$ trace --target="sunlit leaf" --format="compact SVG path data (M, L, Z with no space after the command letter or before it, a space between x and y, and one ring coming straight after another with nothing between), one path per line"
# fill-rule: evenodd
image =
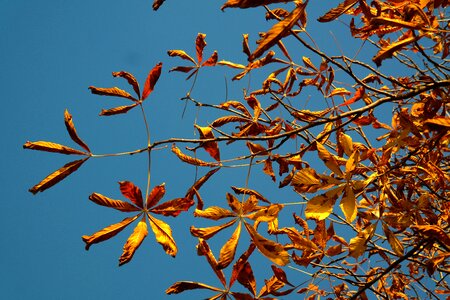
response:
M220 251L220 254L218 264L218 268L221 269L225 268L233 261L238 243L240 235L241 229L241 222L239 222L238 225L235 230L231 237L223 246Z
M90 200L99 205L108 207L116 209L123 212L127 212L140 211L141 209L127 202L119 200L115 200L98 193L94 193L89 196L89 200Z
M185 196L187 198L192 198L194 195L196 190L197 192L209 178L217 172L220 168L216 168L216 169L211 170L205 175L200 178L190 187ZM198 209L202 209L202 207L197 207Z
M217 51L214 51L212 55L205 61L203 62L202 66L206 67L209 66L215 66L217 63L218 59L218 55Z
M210 155L212 157L217 161L220 161L220 153L218 145L218 143L214 141L209 141L211 142L205 142L201 144L200 144ZM205 139L213 139L215 138L211 128L209 127L202 127L195 124L194 126L198 131L202 140Z
M134 254L144 240L148 233L147 224L144 216L139 223L138 223L133 232L128 239L125 244L123 248L123 252L119 260L119 266L129 262L133 258Z
M194 214L195 217L200 217L209 219L214 220L218 220L229 217L236 217L236 213L233 212L229 210L216 206L211 206L204 210L195 209Z
M247 215L245 216L248 218L258 222L270 222L277 218L278 218L278 213L282 210L284 206L281 204L271 204L270 206L263 208L262 208L255 212Z
M246 188L243 188L232 186L231 187L236 194L254 195L257 199L267 203L269 203L271 202L258 192L254 190Z
M344 88L336 88L328 95L326 96L329 97L338 96L351 95L351 92L347 90Z
M162 63L161 62L156 65L155 66L149 73L145 83L144 88L142 95L142 100L145 100L150 94L153 91L154 87L158 80L161 74L162 67Z
M162 199L165 194L166 190L165 187L165 183L162 184L157 186L155 186L149 194L147 198L146 205L147 209L148 209L154 206Z
M173 144L172 147L172 152L182 161L192 165L201 166L215 167L219 165L218 163L214 163L206 162L202 160L189 156L181 152L181 150Z
M199 237L199 242L197 246L197 254L201 256L204 256L218 278L224 287L226 287L226 281L225 276L222 270L218 268L218 263L211 250L207 242Z
M109 116L114 115L127 113L130 110L138 105L139 104L135 103L131 105L115 107L110 109L102 109L102 110L99 115L102 116Z
M88 87L90 88L92 94L95 94L105 96L113 96L125 98L129 99L133 101L137 101L137 99L132 96L127 92L117 87L107 88L100 88L92 86Z
M123 230L126 227L138 218L141 215L137 215L135 216L126 218L120 222L109 226L97 232L90 236L82 236L82 240L86 243L86 250L89 250L90 246L93 244L99 243L103 241L105 241L113 237Z
M227 193L226 196L227 202L230 208L237 214L239 214L241 210L242 206L239 200L233 195L229 193Z
M121 77L127 80L127 81L133 88L138 97L140 97L140 91L139 84L135 77L130 73L123 71L119 71L121 72L114 72L111 74L115 77Z
M41 192L51 187L61 181L68 176L77 170L89 157L79 160L70 162L65 165L56 171L52 173L46 177L40 182L28 190L34 194Z
M382 226L383 230L390 245L392 249L395 253L397 256L402 257L404 254L404 247L395 234L390 230L389 229L387 225L383 223Z
M286 2L286 0L229 0L220 8L223 10L226 8L230 7L243 8L247 8L254 7L271 4L274 3Z
M346 219L349 223L353 222L356 218L357 214L356 199L353 191L350 185L346 185L345 192L340 204L340 207Z
M121 181L120 183L119 181L120 189L120 190L123 195L137 206L141 208L143 208L143 200L142 193L139 187L135 186L132 182L126 181Z
M73 141L79 145L83 148L90 153L91 152L89 148L85 142L80 139L76 131L75 126L72 119L72 115L69 113L67 109L66 109L64 113L65 122L66 128L69 134Z
M393 56L396 52L400 50L406 46L415 42L419 40L423 35L419 35L417 36L412 36L395 42L390 44L387 46L380 49L377 53L372 59L374 63L378 66L381 66L382 61Z
M23 146L24 149L36 150L41 151L52 152L64 154L86 155L88 155L88 153L68 147L67 146L55 143L43 141L39 141L33 142L27 141Z
M310 219L314 219L319 221L324 220L332 213L334 205L339 195L343 190L345 186L338 186L338 187L328 191L324 194L318 195L310 199L307 203L305 211L306 218Z
M362 255L363 255L366 249L368 240L372 237L375 231L376 225L376 223L372 224L371 224L364 229L358 232L357 236L351 239L349 245L349 255L355 258L357 258Z
M152 7L155 11L159 9L159 7L166 1L164 0L154 0L153 3Z
M336 7L327 12L326 14L318 18L319 23L320 22L329 22L336 19L337 18L341 15L348 11L350 8L358 2L358 0L345 0L345 1L341 3Z
M196 65L197 64L194 59L185 52L186 51L180 50L170 50L166 53L170 56L173 57L179 57L185 60L191 61L192 63Z
M185 281L179 281L181 282L177 282L171 286L166 290L166 294L178 294L187 290L204 289L221 292L221 289L197 282Z
M161 220L154 217L147 213L149 220L150 225L155 236L157 242L162 245L163 248L168 255L175 257L177 253L177 247L172 235L172 231L169 225Z
M196 52L197 58L199 64L202 62L203 58L203 51L206 45L207 45L205 40L206 36L206 34L200 33L198 33L195 44L196 48Z
M166 216L171 216L175 217L179 215L181 212L189 210L189 209L193 204L194 206L194 201L193 199L185 198L175 198L177 199L170 200L152 208L149 211L153 213L160 214Z
M321 143L317 142L316 143L317 149L319 157L331 171L332 171L337 175L341 177L343 176L343 174L339 167L339 165L336 159Z
M193 226L191 226L190 231L193 236L201 238L206 240L212 237L222 230L231 226L237 221L237 219L233 219L227 223L215 226L208 227L202 228L197 228Z

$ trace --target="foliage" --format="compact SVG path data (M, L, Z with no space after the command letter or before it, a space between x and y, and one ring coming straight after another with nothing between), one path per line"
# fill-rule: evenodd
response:
M243 34L242 47L249 62L219 60L217 50L205 59L206 35L199 32L195 40L195 57L184 50L169 50L168 55L183 62L169 71L185 73L192 86L182 99L207 110L220 112L220 116L209 124L194 124L200 138L173 138L152 142L145 112L145 101L155 88L162 73L162 63L158 63L149 73L141 93L138 80L127 71L113 72L112 76L126 79L135 95L117 87L108 88L90 87L92 94L127 99L131 104L101 110L100 116L116 116L137 107L141 110L148 138L146 148L112 155L118 156L148 153L170 147L175 156L185 164L192 165L200 172L212 167L178 198L160 203L165 193L164 183L150 188L150 163L145 195L130 181L119 182L121 194L130 202L113 199L95 192L88 198L97 204L135 215L83 238L87 250L94 244L108 240L138 219L137 224L124 246L118 265L128 263L147 235L149 223L157 241L168 255L176 256L178 249L170 226L154 215L175 217L189 210L197 217L210 220L208 227L189 224L192 236L198 239L197 253L205 258L220 282L220 288L195 281L178 281L166 290L166 294L176 294L194 289L206 289L212 292L211 299L271 299L297 293L308 299L367 299L373 297L388 299L437 299L442 295L450 295L447 278L450 273L450 183L448 148L450 137L448 58L449 50L447 0L377 0L369 3L364 0L347 0L323 13L318 22L347 22L352 38L364 41L365 50L372 51L372 63L343 55L330 56L318 47L307 31L308 7L317 4L310 1L280 1L228 0L220 9L264 7L272 28L261 34L253 51L247 34ZM232 167L248 168L260 170L281 189L293 189L303 201L288 204L267 198L251 187L234 187L223 198L225 202L213 202L201 196L201 188L206 182L220 180L220 169ZM227 99L219 104L205 103L193 98L192 93L201 69L206 67L238 70L232 81L240 81L256 71L265 74L258 90L245 90L240 100ZM46 190L76 171L87 161L110 155L94 154L77 133L71 114L65 110L65 125L70 137L81 149L46 141L26 142L23 148L82 157L66 164L30 189L33 194ZM273 273L258 290L250 259L257 249L265 258ZM219 249L211 249L207 242L229 226L234 228L230 238L224 241ZM287 279L286 268L311 275L309 282L295 282L295 275ZM318 100L306 110L301 98L305 91L314 92ZM405 72L407 76L392 75L381 66L387 61ZM292 47L308 52L310 56L295 57ZM241 153L225 151L232 143L241 146ZM294 206L296 211L291 219L287 212L286 206ZM152 7L156 10L165 2L155 0ZM192 145L180 150L179 145Z

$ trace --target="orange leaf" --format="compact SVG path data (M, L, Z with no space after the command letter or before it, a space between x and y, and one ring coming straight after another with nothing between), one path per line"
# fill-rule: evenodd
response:
M90 89L92 94L95 94L103 96L115 96L129 99L133 101L137 101L137 99L132 96L127 92L117 87L107 88L98 88L90 85L89 89Z
M133 75L129 73L124 71L119 71L121 72L114 72L111 74L115 77L121 77L127 80L127 81L133 88L138 97L140 97L140 91L139 84L136 79Z
M229 210L216 206L211 206L204 210L197 209L193 212L195 217L200 217L215 220L217 220L229 217L237 217L236 213L233 212Z
M149 73L145 83L144 88L142 95L142 100L145 100L150 94L153 91L154 87L158 80L161 74L162 67L162 63L161 62L156 65L155 66Z
M324 220L330 215L333 210L333 207L339 195L345 187L343 186L339 186L325 193L324 194L318 195L310 199L307 203L305 211L305 215L307 219L313 219L319 221Z
M243 40L242 45L243 51L247 56L248 58L251 54L251 53L248 42L248 34L243 34Z
M235 116L231 115L232 116L227 116L221 117L217 119L210 124L211 127L220 127L226 124L233 122L248 122L249 120L245 118L239 116Z
M332 9L329 11L324 15L318 18L319 23L320 22L329 22L337 18L341 15L348 11L350 8L358 2L358 0L345 0L344 2L340 3L337 7Z
M52 152L72 155L70 154L81 155L88 155L88 153L68 147L67 146L55 143L43 141L39 141L33 142L27 141L23 146L24 149L36 150L41 151Z
M134 203L134 204L140 208L143 208L143 202L142 193L140 189L131 182L127 181L121 181L120 183L119 181L120 189L121 193L128 199Z
M214 291L221 292L222 290L218 288L207 285L202 283L197 282L183 281L179 281L181 282L177 282L171 286L166 290L166 294L178 294L183 292L187 290L202 289L206 289Z
M210 155L212 157L217 161L220 161L220 153L218 145L218 143L214 141L209 141L211 142L207 142L200 144ZM194 126L198 131L202 140L205 139L213 139L215 138L211 128L209 127L202 127L195 124Z
M336 159L320 142L316 142L317 149L319 158L324 162L327 167L337 175L341 177L343 176L343 174L339 167L339 165Z
M65 165L56 171L50 174L46 177L40 182L28 190L34 194L41 192L51 187L61 181L68 176L77 170L89 157L88 157L81 160L73 161Z
M392 249L395 253L397 256L402 257L404 254L404 248L403 244L399 241L395 234L390 230L389 229L387 225L383 223L382 226L383 230Z
M221 269L225 268L233 261L238 243L240 235L241 229L241 222L239 222L238 225L235 230L231 237L223 246L220 251L220 254L218 264L218 268Z
M274 263L283 266L289 263L289 254L284 248L281 244L275 242L267 239L259 234L252 226L244 222L244 224L252 240L260 252Z
M177 199L170 200L150 209L150 212L167 216L177 217L182 211L187 211L193 204L194 206L194 201L193 199L183 198L175 198Z
M67 109L66 108L64 115L66 128L69 134L73 141L79 145L83 148L90 153L91 152L89 148L79 137L77 133L72 119L72 115L69 113Z
M102 110L99 115L102 116L109 116L114 115L127 113L130 110L138 105L139 104L135 103L131 105L115 107L110 109L102 109Z
M258 222L269 222L273 221L278 218L278 213L282 210L284 206L281 204L271 204L270 206L266 207L262 207L257 211L253 213L246 216L248 218Z
M221 65L226 66L237 69L245 69L246 67L244 65L231 62L222 60L217 63L219 65Z
M407 45L411 44L419 40L423 35L418 35L420 36L413 36L400 40L388 45L388 46L381 48L378 52L372 59L373 61L378 67L381 66L381 62L385 59L392 57L395 53L403 48Z
M198 166L205 166L214 167L220 165L217 163L212 163L206 162L202 160L192 157L182 153L180 149L173 144L171 149L174 154L182 161L187 163L190 164Z
M256 284L250 264L247 263L248 259L255 249L256 247L254 243L250 243L248 248L240 257L233 266L232 272L229 284L230 288L234 283L237 278L241 284L242 284L251 291L254 296L256 293Z
M193 236L198 237L204 239L209 239L222 230L231 226L236 222L236 218L224 224L203 228L197 228L193 226L190 227L190 231Z
M197 67L191 66L178 66L173 68L168 72L172 72L175 71L180 72L187 73L194 69L198 70L197 69Z
M214 51L212 55L201 65L204 66L215 66L217 63L218 59L218 55L217 51Z
M264 36L264 37L257 42L259 47L255 50L249 58L249 62L259 57L267 50L273 46L276 45L279 40L287 35L294 26L300 19L304 13L305 8L309 0L304 1L306 2L300 4L283 20L274 25Z
M123 212L127 212L140 211L140 209L129 203L124 201L111 199L105 196L98 193L94 193L89 196L89 200L90 200L99 205L108 207L116 209Z
M268 200L262 195L258 192L254 190L246 188L241 188L233 186L231 186L231 187L236 194L254 195L257 199L267 203L270 203L270 201Z
M217 269L218 264L216 259L213 254L209 246L205 240L201 239L199 239L199 243L197 246L197 254L200 256L205 256L205 257L213 270L225 288L226 284L226 281L225 276L222 270L218 268Z
M228 7L247 8L254 7L276 3L286 2L286 0L229 0L220 8L223 10Z
M141 215L137 215L133 217L126 218L120 222L109 226L101 230L90 236L82 236L82 240L86 243L85 249L88 250L92 244L100 243L101 242L109 239L113 237L123 230L126 227L138 218Z
M338 96L350 95L352 93L344 88L335 88L330 94L325 97L329 97Z
M197 191L198 191L206 181L220 169L221 168L215 168L217 169L210 170L207 174L203 176L199 179L190 187L185 196L187 198L192 198L194 195L196 190ZM202 209L202 207L197 207L198 209Z
M219 107L223 109L227 109L230 107L232 107L242 112L246 115L250 117L251 115L247 109L241 102L231 100L220 104Z
M168 224L154 217L147 213L152 231L153 231L157 242L162 245L163 248L168 255L175 257L177 253L177 247L172 235L172 230Z
M353 191L350 185L347 184L345 189L345 193L341 201L340 206L340 207L343 212L346 219L349 223L353 222L356 218L357 214L356 199Z
M205 41L206 35L207 34L199 33L198 33L195 44L196 48L196 52L197 58L199 64L202 62L203 58L203 51L205 46L207 45Z
M132 258L135 252L139 247L145 238L148 234L148 230L146 221L144 216L139 223L138 223L133 232L128 239L125 244L123 248L123 252L119 260L119 266L129 262Z
M249 149L251 154L254 155L268 155L266 148L259 144L254 143L247 141L246 144Z
M176 56L181 58L185 60L189 60L190 61L196 65L198 65L197 64L194 59L185 52L186 51L180 50L169 50L167 53L169 56L174 57Z
M241 210L242 205L241 204L239 200L233 195L229 193L227 193L226 196L227 202L230 208L237 214L239 214Z
M361 231L359 231L356 237L351 239L350 241L349 248L349 255L355 258L357 258L362 255L363 255L366 249L367 244L368 240L372 237L375 231L376 225L376 223L372 224L371 224Z
M159 9L159 7L166 1L164 0L154 0L153 3L152 7L155 11Z
M165 189L165 185L164 183L160 185L154 187L150 193L147 198L146 204L146 208L148 209L156 205L162 198L165 194L166 190Z

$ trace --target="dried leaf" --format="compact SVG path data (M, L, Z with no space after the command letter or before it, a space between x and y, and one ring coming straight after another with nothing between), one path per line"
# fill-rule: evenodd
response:
M153 213L160 214L166 216L170 216L174 217L178 216L181 212L189 210L189 209L193 204L194 206L194 201L193 199L185 198L175 198L177 199L170 200L150 209L149 211Z
M94 193L89 196L89 200L90 200L99 205L109 207L123 212L127 212L140 211L141 209L127 202L119 200L115 200L98 193Z
M275 242L267 239L259 234L252 226L244 222L244 224L252 240L260 252L274 263L283 266L289 263L289 254L284 248L281 244Z
M256 283L251 266L247 261L251 254L252 254L256 247L254 243L250 243L248 248L240 257L233 266L232 272L229 285L231 287L234 283L236 279L254 295L256 294Z
M200 144L210 155L212 157L217 161L220 161L220 153L218 145L218 143L214 141L209 141L211 142L205 142L201 144ZM198 131L202 140L207 139L213 139L215 138L211 128L209 127L202 127L195 124L194 126Z
M305 215L307 219L313 219L319 221L324 220L330 215L333 210L333 207L339 195L343 190L345 186L339 186L325 193L324 194L318 195L310 199L307 203L305 211Z
M358 0L345 0L345 1L341 3L336 7L327 12L326 14L318 18L319 23L320 22L329 22L336 19L337 18L341 15L348 11L350 8L358 2Z
M364 230L358 232L358 235L354 238L351 239L349 245L349 255L355 258L357 258L362 255L363 255L366 249L367 244L368 240L372 237L375 231L376 225L376 223L368 225Z
M213 254L209 246L206 241L200 238L199 239L199 243L197 246L197 251L198 255L202 256L206 256L205 257L218 278L220 280L224 287L226 286L226 281L225 276L222 270L218 268L217 269L218 264L216 259Z
M135 186L132 182L126 181L121 181L120 183L119 181L120 189L121 193L128 199L140 208L143 208L143 200L142 193L139 187Z
M199 33L198 33L195 44L196 46L196 53L198 62L200 65L203 59L203 51L205 46L207 45L205 41L206 35L207 34Z
M281 204L271 204L270 206L262 208L255 212L247 215L245 216L248 218L258 222L269 222L273 221L278 218L278 213L282 210L284 206Z
M72 115L69 113L67 109L66 108L64 115L66 128L72 140L83 148L90 153L91 152L89 148L86 143L83 142L79 137L77 133L72 119Z
M278 280L282 281L282 282L291 286L294 286L287 280L287 276L286 274L282 269L277 267L274 265L271 266L271 267L273 271L275 276L276 276Z
M375 64L379 67L384 59L386 59L392 57L395 53L396 52L400 50L404 47L419 40L423 35L418 35L420 36L412 36L395 42L388 45L388 46L381 48L378 52L372 59Z
M102 110L99 115L102 116L109 116L114 115L127 113L130 110L138 105L139 104L135 103L131 105L115 107L110 109L102 109Z
M338 106L344 106L349 105L363 98L363 97L365 93L365 88L363 87L359 87L355 93L354 96L347 100L343 103ZM333 90L332 94L334 92Z
M153 91L154 87L158 80L161 74L162 67L162 63L161 62L156 65L155 66L149 73L145 83L144 88L142 95L142 99L140 100L145 100L150 94Z
M133 232L130 236L126 242L126 243L123 248L123 252L120 258L119 259L119 266L129 262L132 258L135 252L139 247L145 238L148 234L147 224L144 216L139 223L138 223Z
M256 50L252 54L249 58L249 61L253 61L255 59L259 57L267 50L273 46L277 44L277 42L287 35L288 35L290 31L296 24L300 19L304 13L305 8L308 2L308 0L303 3L298 5L285 19L281 21L276 24L265 34L263 38L258 41L258 46Z
M320 142L316 142L317 149L319 158L324 162L326 166L338 176L343 177L343 174L339 167L339 165L336 159Z
M227 193L226 196L227 202L229 206L236 214L240 214L242 206L242 205L238 199L233 195L229 193Z
M340 207L343 212L346 219L349 223L353 222L356 218L357 214L356 199L353 191L350 185L346 184L345 192L340 204Z
M218 220L229 217L237 217L236 213L233 212L229 210L216 206L211 206L204 210L197 209L193 212L195 217L200 217L209 219L214 220Z
M220 251L220 254L218 264L218 268L221 269L225 268L233 261L238 243L240 235L241 229L241 222L239 222L238 225L235 230L231 237L223 246Z
M172 235L172 231L169 225L161 220L154 217L147 213L152 231L153 231L157 242L162 245L163 248L168 255L175 257L177 253L177 247Z
M183 292L187 290L202 289L206 289L214 291L221 292L222 290L218 288L207 285L202 283L196 282L184 281L180 281L182 282L177 282L171 286L166 290L166 294L178 294Z
M258 192L254 190L246 188L241 188L233 186L231 186L231 187L236 194L254 195L257 199L267 203L270 203L270 201L268 200L262 195Z
M254 7L276 3L286 2L286 0L228 0L221 8L223 11L225 8L232 7L241 8L241 9Z
M154 0L153 3L152 7L155 11L159 9L159 7L166 1L164 0Z
M224 125L233 122L247 122L250 120L239 116L235 116L231 115L232 116L227 116L221 117L217 119L210 124L210 126L214 128L223 126Z
M173 57L179 57L185 60L191 61L193 64L197 65L196 61L184 51L182 50L170 50L166 53L170 56Z
M328 95L326 96L329 97L338 96L351 95L351 92L347 90L344 88L336 88Z
M195 165L198 166L204 166L215 167L219 165L218 163L212 163L206 162L202 160L192 157L182 153L180 149L173 144L172 147L172 151L180 160L189 164Z
M166 190L165 187L165 183L162 184L157 186L155 186L149 194L147 198L146 204L146 208L148 209L154 206L162 199L165 194Z
M88 153L68 147L67 146L55 143L43 141L39 141L33 142L27 141L23 146L24 149L36 150L41 151L52 152L71 155L88 155Z
M133 101L137 101L137 99L132 96L127 92L117 87L107 88L98 88L90 85L89 89L90 89L92 94L95 94L103 96L115 96L129 99Z
M65 165L56 171L52 173L46 177L40 182L28 190L34 194L41 192L51 187L61 181L68 176L77 170L89 157L88 157L81 160L73 161Z
M195 193L195 191L198 191L205 182L221 168L215 168L217 169L210 170L207 174L203 176L199 179L190 187L185 196L187 198L192 198ZM197 207L198 209L202 209L202 207Z
M212 55L204 62L203 62L202 66L204 67L211 66L215 66L217 63L218 59L218 55L217 51L214 51Z
M234 219L224 224L203 228L197 228L193 226L191 226L190 231L193 236L201 238L206 240L212 237L216 234L222 230L231 226L238 220Z
M141 215L137 215L133 217L126 218L120 222L109 226L97 232L90 236L82 236L82 240L86 243L85 249L88 250L92 244L100 243L101 242L109 239L113 237L123 230L126 227L138 218Z
M399 241L395 234L390 230L389 229L387 225L383 223L382 226L383 230L390 245L395 254L400 257L403 257L404 253L404 248L403 244Z
M131 74L127 72L123 71L119 71L121 72L114 72L111 74L115 77L121 77L127 80L127 81L133 88L139 99L140 95L140 91L139 84L135 77Z

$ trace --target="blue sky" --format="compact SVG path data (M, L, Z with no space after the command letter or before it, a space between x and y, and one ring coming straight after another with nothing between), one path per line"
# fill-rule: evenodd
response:
M3 237L0 259L2 268L0 298L9 299L162 299L166 288L178 280L197 280L214 285L218 282L201 257L197 257L194 249L196 242L188 233L188 225L199 221L186 214L174 219L165 219L172 227L181 252L175 260L167 256L150 234L129 264L119 268L116 263L123 245L131 231L127 230L110 240L85 251L81 237L123 219L122 214L98 206L88 201L88 195L95 192L121 199L117 182L129 179L145 190L146 178L146 155L89 160L79 171L49 190L34 196L27 190L48 174L70 161L70 157L55 154L21 150L25 141L45 140L74 146L65 130L63 114L66 107L72 115L79 135L98 154L132 150L145 146L146 136L138 109L122 116L107 118L97 117L101 109L125 104L124 100L91 95L87 86L109 87L116 86L129 89L123 80L113 78L110 72L123 70L133 73L143 86L148 71L158 62L163 61L163 73L154 91L147 100L146 106L153 140L171 137L192 137L194 132L192 125L195 120L201 125L213 120L211 115L188 104L185 116L181 119L184 103L179 100L191 86L181 74L168 73L169 69L182 61L167 57L166 50L183 49L194 56L194 41L198 32L207 33L206 57L218 49L219 58L244 63L246 58L241 52L242 33L249 33L253 48L258 32L271 26L263 19L263 8L244 10L230 9L220 12L221 1L186 1L168 0L157 13L151 11L151 0L127 1L44 1L0 0L0 80L2 87L2 107L0 114L3 129L1 152L1 183L3 192L0 225ZM167 149L154 153L152 165L152 186L166 181L166 200L182 196L194 180L195 170L178 162ZM217 104L224 100L226 93L224 74L229 83L234 71L217 72L204 70L192 95L204 101ZM224 204L225 193L230 185L244 186L247 169L223 170L222 179L204 187L210 201ZM283 198L287 202L298 201L293 193L284 190L273 195L266 187L270 181L266 178L255 176L249 181L252 188L265 190L265 195ZM340 53L328 29L315 40L333 53ZM249 82L245 80L228 87L228 98L238 98ZM327 8L310 5L308 9L311 21L338 2L327 0ZM354 54L359 45L348 43L344 37L340 45ZM168 298L187 299L196 293L186 293ZM341 36L346 27L332 29L335 35ZM256 263L253 269L270 274ZM226 238L232 233L228 230L222 237ZM313 34L317 29L312 25L310 30Z

